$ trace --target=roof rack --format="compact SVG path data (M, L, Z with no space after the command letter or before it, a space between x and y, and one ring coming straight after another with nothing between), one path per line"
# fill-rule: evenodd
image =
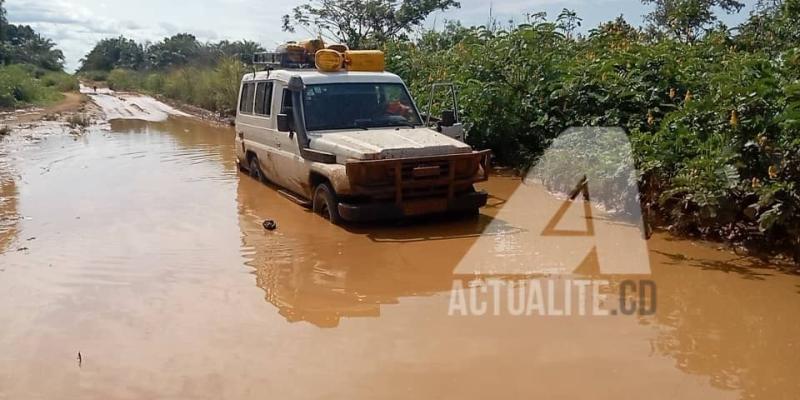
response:
M253 66L261 66L267 69L314 69L315 65L313 55L309 56L305 51L292 50L286 49L287 50L272 52L259 52L253 54Z

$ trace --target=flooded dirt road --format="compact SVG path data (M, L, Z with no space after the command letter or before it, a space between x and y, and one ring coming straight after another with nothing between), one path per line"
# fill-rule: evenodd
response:
M484 185L494 197L478 219L386 226L334 227L236 170L231 128L217 128L189 119L171 119L165 122L113 121L108 129L92 128L82 135L43 134L30 140L10 136L0 146L0 370L0 399L319 399L537 398L556 399L793 399L800 393L800 322L800 279L705 245L657 234L648 242L651 273L645 277L658 285L655 315L594 317L580 316L449 315L453 283L465 278L456 267L478 240L491 239L498 256L519 250L523 230L511 222L491 224L519 183L518 179L497 176ZM262 221L276 219L278 230L264 231Z

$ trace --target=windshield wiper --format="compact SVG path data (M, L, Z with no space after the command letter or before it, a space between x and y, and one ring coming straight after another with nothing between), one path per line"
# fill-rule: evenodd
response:
M369 121L360 120L356 120L355 122L354 120L353 127L355 128L359 128L363 130L368 130L368 127L364 125Z

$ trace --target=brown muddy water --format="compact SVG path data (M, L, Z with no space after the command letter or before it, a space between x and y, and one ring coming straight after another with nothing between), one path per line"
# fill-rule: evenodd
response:
M460 262L480 240L488 240L497 258L519 251L526 231L509 219L498 225L497 217L519 184L518 179L497 176L482 186L492 193L491 203L478 219L423 221L402 225L334 227L236 170L232 142L234 131L183 118L164 122L114 121L109 130L93 129L81 136L46 134L6 139L0 150L0 399L337 399L484 398L609 399L795 399L800 391L800 279L710 246L657 234L648 241L651 280L657 285L657 307L654 316L579 316L449 315L453 283L470 277L456 271ZM275 219L279 229L269 232L260 226L265 218Z

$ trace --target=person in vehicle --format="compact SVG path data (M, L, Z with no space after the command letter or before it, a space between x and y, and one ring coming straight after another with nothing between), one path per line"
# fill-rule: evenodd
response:
M395 100L389 102L386 108L386 114L401 116L407 119L411 112L411 107L402 103L400 100Z

